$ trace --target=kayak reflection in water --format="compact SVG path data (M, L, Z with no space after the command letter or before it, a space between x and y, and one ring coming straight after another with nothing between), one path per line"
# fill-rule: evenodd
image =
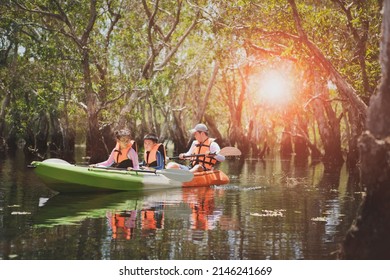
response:
M209 137L208 133L208 129L206 125L200 123L190 130L191 133L195 138L190 148L186 153L181 153L178 158L181 159L190 158L191 161L189 166L184 165L172 162L168 163L167 169L180 169L189 170L192 172L198 172L202 171L213 170L216 163L221 162L225 160L225 156L218 154L220 150L219 145L215 141L215 139Z

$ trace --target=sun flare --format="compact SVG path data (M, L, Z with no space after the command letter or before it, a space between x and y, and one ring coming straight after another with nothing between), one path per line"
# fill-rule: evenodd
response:
M254 92L257 97L258 102L267 104L276 107L280 107L285 105L289 103L292 99L292 80L289 73L279 70L272 69L264 72L257 77L257 81L255 83Z

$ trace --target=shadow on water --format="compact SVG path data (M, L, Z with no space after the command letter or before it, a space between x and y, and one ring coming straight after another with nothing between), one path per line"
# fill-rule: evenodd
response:
M80 194L65 195L53 193L26 168L24 158L16 156L12 159L0 159L0 259L333 259L333 255L354 217L362 195L357 185L358 180L349 174L344 166L331 170L320 164L298 161L294 158L276 158L262 160L251 158L229 159L219 167L232 179L228 185L202 188L183 188L153 192L124 192L94 195Z

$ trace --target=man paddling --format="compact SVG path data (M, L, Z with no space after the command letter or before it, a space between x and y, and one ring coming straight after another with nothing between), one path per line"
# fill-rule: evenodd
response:
M225 156L218 154L220 150L219 145L215 141L215 139L209 137L208 132L208 127L204 124L200 123L190 130L191 133L195 138L189 150L185 153L181 153L179 156L180 159L184 159L190 157L191 162L190 166L182 165L177 163L171 162L167 164L167 169L180 169L189 170L193 172L212 170L217 162L221 162L225 160Z

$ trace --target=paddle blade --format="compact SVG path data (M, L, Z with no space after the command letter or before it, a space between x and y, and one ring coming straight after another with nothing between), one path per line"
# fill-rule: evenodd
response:
M223 148L222 148L218 154L225 156L239 156L241 155L241 151L237 148L233 147L225 147Z
M165 169L161 170L156 170L156 173L159 174L163 175L169 179L172 180L180 182L188 182L192 180L194 176L194 174L189 171L180 169Z

